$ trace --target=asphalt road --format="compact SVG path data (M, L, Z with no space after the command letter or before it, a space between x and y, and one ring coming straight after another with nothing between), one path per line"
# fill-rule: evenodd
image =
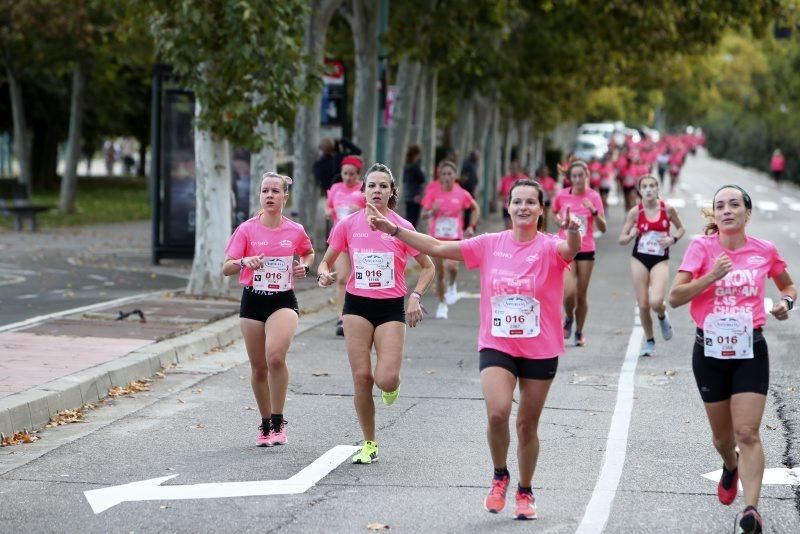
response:
M449 321L428 320L408 331L401 397L391 408L377 404L379 464L365 466L340 463L308 490L297 494L178 499L221 488L216 483L289 479L336 445L358 445L360 434L352 405L352 387L343 340L334 337L331 310L303 318L307 329L295 338L289 358L291 382L287 409L289 445L265 449L253 447L258 419L248 382L248 370L241 342L178 367L153 384L152 391L112 402L90 414L87 422L44 432L40 443L0 449L0 530L26 532L366 532L369 524L387 524L392 532L703 532L731 532L735 514L744 507L741 497L729 508L717 503L714 484L701 475L721 468L689 365L693 332L687 306L671 312L676 335L668 344L657 337L657 356L645 359L625 357L638 349L633 294L628 265L630 248L616 245L623 214L620 206L611 209L609 233L601 238L591 290L586 348L567 347L540 423L541 457L533 482L540 518L536 523L514 521L508 509L497 516L484 511L482 504L492 473L485 433L486 416L478 382L476 345L477 300L469 294L451 307ZM680 211L689 232L673 252L672 274L691 236L703 229L697 208L721 183L736 182L752 192L755 208L749 232L774 241L793 270L800 258L795 206L800 206L800 190L773 191L766 177L711 159L697 158L688 162ZM762 429L768 468L795 467L800 459L800 371L795 363L800 326L794 313L788 322L769 320L764 331L770 347L772 385ZM769 532L800 532L800 487L765 484L760 507ZM172 490L122 488L123 501L95 514L84 491L177 475L161 484ZM476 275L462 268L460 290L476 292ZM516 461L512 452L508 464L515 484ZM273 485L288 491L290 483ZM246 491L225 485L226 491Z

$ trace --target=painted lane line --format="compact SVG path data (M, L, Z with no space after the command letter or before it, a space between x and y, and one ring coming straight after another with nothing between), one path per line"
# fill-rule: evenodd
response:
M110 306L115 306L137 300L162 294L165 292L180 290L177 288L139 294L99 303L38 316L14 323L0 326L0 333L13 331L38 325L48 320L61 318L65 316L92 311Z
M17 284L25 281L26 279L25 277L11 274L6 274L0 273L0 286Z
M38 294L23 294L25 295L20 295L14 298L21 300L25 300L37 298L41 295Z
M686 206L686 202L684 199L678 198L668 198L667 200L666 198L666 203L672 206L677 209L683 208Z
M106 277L101 275L93 274L89 274L88 277L89 278L96 281L106 281L109 279Z
M761 201L756 202L756 206L759 210L764 211L778 211L779 207L776 202L768 201L761 200Z
M294 494L304 493L361 448L357 446L338 445L329 450L295 475L288 479L278 480L206 483L187 485L176 485L162 486L161 484L177 476L177 474L115 486L85 491L84 494L94 513L98 514L120 503L138 501L202 499Z
M800 211L800 203L794 203L789 205L790 209L794 211Z
M800 485L800 467L790 468L781 467L783 468L768 468L764 470L762 481L762 485ZM702 477L712 481L716 484L719 480L722 473L721 469L715 471L703 474ZM741 480L739 482L739 489L742 490Z
M643 329L637 326L633 328L629 340L624 361L620 373L616 402L607 439L602 468L583 518L577 529L576 534L602 533L608 520L624 465L633 403L635 371L638 361L638 352L643 339Z

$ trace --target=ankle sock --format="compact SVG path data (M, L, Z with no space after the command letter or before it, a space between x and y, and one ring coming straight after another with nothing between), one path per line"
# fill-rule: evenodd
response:
M518 490L521 494L522 493L532 494L532 488L531 486L527 487L524 487L520 485L518 485Z
M507 471L507 466L503 466L505 467L499 469L497 468L494 469L494 477L499 479L505 476L510 476L510 474L508 470Z
M279 430L282 422L283 420L283 415L281 414L272 414L271 418L271 425L274 430Z

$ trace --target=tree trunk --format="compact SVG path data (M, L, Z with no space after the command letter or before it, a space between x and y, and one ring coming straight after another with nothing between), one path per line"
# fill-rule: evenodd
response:
M308 105L300 107L296 116L293 137L294 158L293 173L294 186L293 190L294 196L292 213L305 228L314 241L318 243L319 237L315 232L317 225L316 215L319 198L319 190L313 174L313 165L317 157L317 149L319 141L321 92L316 94ZM313 63L322 67L324 47L326 33L332 16L343 0L315 0L306 21L304 36L304 50L311 58Z
M491 196L491 189L488 184L489 180L489 173L485 172L486 164L486 143L490 129L491 109L491 104L482 97L476 96L474 100L475 115L473 133L475 149L482 155L477 170L479 179L475 194L476 200L483 206L487 205L488 200L480 200L487 195Z
M224 247L231 233L232 207L231 176L231 157L229 141L217 138L210 132L195 128L196 192L196 227L194 255L190 277L186 290L186 294L197 295L220 296L227 294L228 280L220 273L225 256ZM200 112L200 102L196 106L196 117Z
M457 113L456 123L453 126L453 138L452 142L453 148L457 151L458 155L456 165L460 168L461 163L466 156L465 149L468 144L467 133L471 128L471 99L460 96L456 99Z
M421 146L422 140L422 127L423 117L425 113L425 88L429 74L429 69L424 64L420 71L414 97L412 109L412 114L411 129L409 139L409 145L416 144Z
M514 138L514 126L510 118L504 118L503 122L505 126L503 146L502 174L504 174L508 171L512 157L513 144Z
M362 159L368 166L374 161L377 132L378 95L377 84L378 43L377 32L381 2L373 0L350 0L348 9L343 11L343 15L350 25L353 37L355 56L355 76L353 102L353 143L362 149Z
M59 205L58 210L63 213L73 213L75 209L77 182L77 168L81 158L82 126L85 106L86 83L88 66L85 60L79 60L75 66L73 72L72 89L70 109L70 117L65 170L61 182Z
M404 162L404 155L408 145L415 92L422 64L405 56L400 61L396 80L397 94L391 125L388 134L388 164L394 175L398 189L402 188L402 177Z
M144 138L138 138L139 146L139 162L136 173L138 177L146 177L146 164L147 148L148 146Z
M487 181L491 188L492 196L492 201L489 206L496 206L495 197L495 193L497 189L497 184L500 176L502 176L501 161L501 147L500 122L501 118L498 105L495 103L493 107L491 123L489 156L490 160L487 166L491 174Z
M258 125L258 131L263 143L261 149L257 152L251 153L250 168L250 184L249 207L250 215L255 214L260 208L260 197L261 177L265 172L277 170L275 150L278 134L278 125L275 123L268 123Z
M19 174L18 181L25 186L29 198L32 191L32 184L31 161L29 147L27 140L27 125L24 110L24 105L21 85L12 69L6 67L6 74L9 87L10 97L12 111L13 133L13 145L19 168Z
M432 180L435 166L436 130L437 95L438 75L438 70L434 69L429 69L425 80L425 84L422 92L424 95L424 112L421 116L420 128L421 132L422 164L427 180Z
M517 130L519 134L518 156L522 170L526 174L533 176L530 167L530 122L526 120L522 120L518 122Z

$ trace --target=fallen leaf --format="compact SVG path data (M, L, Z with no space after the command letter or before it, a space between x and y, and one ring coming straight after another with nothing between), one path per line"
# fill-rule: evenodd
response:
M27 432L17 432L10 436L4 436L0 445L2 447L15 445L26 444L32 443L40 439L38 436L32 435Z
M125 386L117 386L113 387L108 390L108 395L112 397L129 396L133 394L150 390L149 379L141 379L132 382Z
M177 402L181 404L186 404L186 401L180 398L179 399L178 397Z
M330 376L329 373L325 372L315 372L317 373L312 373L312 376L317 377L326 377Z
M206 425L199 423L198 424L190 426L189 428L197 429L201 429L206 428Z
M793 386L791 386L785 389L789 392L793 392L797 391L797 388Z
M425 370L426 374L431 375L436 373L436 370L434 369Z
M192 393L199 394L203 392L203 389L201 388L197 388L191 391L194 392Z
M676 375L676 371L674 370L668 370L664 372L664 375L668 377L672 377Z
M155 373L155 375L156 377L161 379L165 378L165 374L163 372L159 371Z
M772 425L767 424L765 425L767 430L774 430L778 428L776 424L776 426L772 426Z
M374 522L376 523L371 523L367 525L367 529L370 530L374 531L386 529L386 530L390 529L389 525L387 524L380 523Z
M164 509L170 508L168 506L164 505L160 506L159 508L163 510Z
M250 406L246 406L243 408L247 411L255 411L255 408Z

